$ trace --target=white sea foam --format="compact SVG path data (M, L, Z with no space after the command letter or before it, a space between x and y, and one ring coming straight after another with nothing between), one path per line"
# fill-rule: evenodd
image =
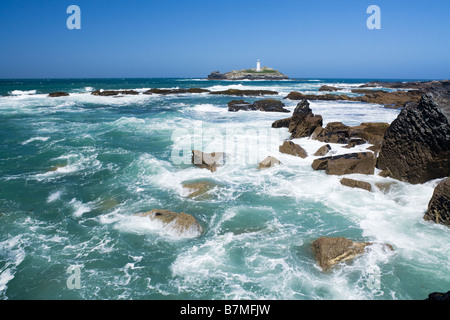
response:
M44 142L50 139L50 137L35 137L31 138L21 143L23 144L21 145L25 145L31 142L37 141L41 141Z
M60 199L61 196L63 192L60 190L53 192L49 195L47 199L47 203L50 203L55 201L59 199Z
M20 90L14 90L9 93L12 95L32 95L36 94L36 90L24 90L26 91Z

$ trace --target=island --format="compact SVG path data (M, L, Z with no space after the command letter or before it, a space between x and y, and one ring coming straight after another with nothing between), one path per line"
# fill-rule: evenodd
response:
M289 77L274 69L266 66L260 68L260 62L258 59L256 68L245 69L239 70L233 70L229 72L223 73L218 72L220 71L214 71L206 78L209 80L285 80L289 79Z

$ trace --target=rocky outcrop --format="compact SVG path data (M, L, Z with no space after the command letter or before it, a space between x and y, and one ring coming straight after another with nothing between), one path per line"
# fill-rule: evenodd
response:
M363 189L368 191L372 191L372 187L370 183L352 179L344 178L340 180L340 183L345 186L347 186L353 188L358 188Z
M315 240L311 245L312 251L317 262L323 271L327 271L337 264L352 260L356 257L364 253L367 246L373 245L373 243L367 242L358 242L342 237L322 237ZM383 245L390 250L394 250L392 246L387 244Z
M323 157L324 156L331 150L331 146L329 144L325 144L327 145L324 145L317 150L314 154L314 156L319 156Z
M169 210L159 209L154 209L148 212L140 213L136 214L137 216L146 217L153 221L157 221L161 223L164 230L172 234L175 234L179 236L198 236L203 232L203 228L193 216L183 212L181 213L177 213Z
M279 147L279 151L282 153L288 154L296 156L303 158L306 158L307 156L307 152L299 145L291 141L284 141L284 143Z
M241 110L245 111L256 110L267 112L280 112L289 113L290 111L284 108L285 105L281 101L273 99L266 99L264 100L256 101L252 104L248 103L243 100L233 100L228 103L228 111L236 112Z
M355 173L364 174L374 174L375 163L376 159L372 152L362 152L360 153L352 153L315 159L311 165L314 170L325 170L327 174L334 175L357 174Z
M206 78L209 80L282 80L289 79L289 77L274 69L267 67L263 67L259 72L254 68L250 69L234 70L229 72L223 73L218 72L220 71L214 71Z
M275 165L281 164L281 162L277 159L275 157L269 156L267 157L259 163L258 168L258 169L262 169L269 168Z
M430 293L426 299L424 300L432 300L445 301L449 301L450 299L450 291L446 291L448 292L436 292Z
M351 134L351 128L345 125L341 122L330 122L322 131L316 132L316 137L318 141L328 143L336 143L345 144L349 141Z
M377 162L377 167L393 178L415 184L438 178L450 176L450 94L444 92L426 93L417 104L411 103L404 108L386 131Z
M228 90L218 91L210 91L210 94L215 95L222 95L241 96L255 96L274 95L278 95L278 92L270 90L250 90L230 89L226 89Z
M197 166L201 168L205 168L211 171L211 172L215 172L217 169L217 167L222 166L225 162L225 153L221 152L205 153L199 150L192 150L192 163Z
M332 86L325 85L321 86L318 90L319 91L331 91L331 92L340 90L341 89Z
M309 106L309 102L307 100L303 100L298 103L293 113L292 117L284 119L279 120L273 123L272 127L278 128L287 126L291 134L291 138L296 138L309 137L314 131L317 127L322 125L322 117L319 115L314 115L312 111Z
M63 92L51 92L53 93L49 93L48 96L49 97L56 97L69 96L69 93Z
M108 96L127 95L136 95L140 94L136 91L134 90L96 90L91 92L92 95L101 96Z
M210 91L206 89L198 88L190 88L172 89L168 89L152 88L142 93L150 95L153 94L159 94L163 95L174 94L196 93L209 93Z
M423 218L428 221L432 221L436 223L445 225L450 227L450 178L449 176L437 185L432 196L431 200L429 201L428 208Z

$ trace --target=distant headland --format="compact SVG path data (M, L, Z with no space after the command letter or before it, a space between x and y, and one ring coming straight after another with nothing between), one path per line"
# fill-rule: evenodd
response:
M267 67L260 67L260 62L258 59L256 68L237 70L233 70L229 72L223 73L218 72L220 71L214 71L208 76L207 80L284 80L290 78L277 70Z

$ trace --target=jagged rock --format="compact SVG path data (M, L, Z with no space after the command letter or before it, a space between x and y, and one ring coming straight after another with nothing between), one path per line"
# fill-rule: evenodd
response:
M136 91L132 90L102 90L104 91L98 90L96 90L91 92L92 95L101 96L108 96L127 95L136 95L140 94Z
M294 111L292 117L284 119L279 120L273 123L271 127L279 127L288 125L289 131L291 134L291 138L295 138L308 137L312 134L317 127L322 125L322 117L319 115L315 116L309 106L309 102L307 100L303 100L299 102Z
M251 110L255 110L252 104L243 100L233 100L228 103L228 111L235 112L242 110L246 111Z
M424 216L425 221L426 220L445 225L450 226L450 177L448 177L442 181L438 184L434 190L433 195L429 202L427 211Z
M334 156L319 158L314 160L311 167L315 170L325 170L327 174L334 175L338 175L353 174L357 173L362 174L374 174L375 162L375 158L373 153L369 152L364 152L360 153L353 153Z
M446 301L450 300L450 291L445 292L447 293L440 292L436 292L430 293L426 299L424 300L435 300Z
M272 68L267 67L263 67L259 72L254 68L250 69L234 70L224 73L220 73L219 71L215 71L210 74L207 79L210 80L282 80L289 79L289 77L276 70Z
M320 87L318 91L337 91L341 89L332 86L324 85Z
M267 157L259 163L258 169L263 169L271 167L275 165L281 164L281 162L277 159L275 157L269 156Z
M48 96L49 97L56 97L69 96L69 93L63 92L51 92L53 93L49 93Z
M326 100L324 101L331 100L335 101L338 100L350 100L353 98L346 95L330 94L306 94L306 95L299 92L293 91L287 95L284 99L297 100L301 100L305 99L310 100Z
M302 158L306 158L307 156L307 154L305 150L299 145L291 141L284 141L284 143L279 147L279 151L282 153L290 154L291 155L298 156Z
M162 94L160 95L175 94L194 93L205 93L210 92L209 90L200 88L191 88L171 89L166 89L154 88L148 90L142 93L150 95L151 94Z
M372 187L370 183L352 179L344 178L340 180L340 183L345 186L347 186L353 188L359 188L364 189L368 191L372 191Z
M318 149L314 154L314 156L322 156L322 157L326 155L331 149L331 146L328 144L327 144L323 146Z
M426 93L417 104L411 103L406 106L388 128L385 134L378 158L377 167L386 172L393 178L415 184L438 178L450 176L450 93L442 92Z
M358 242L342 237L320 237L312 243L311 247L316 260L321 268L326 271L333 267L335 265L339 263L351 260L365 252L365 248L374 243L366 242ZM392 245L384 244L389 250L393 250Z
M161 221L162 225L162 228L168 232L183 236L198 236L203 232L203 228L193 216L184 212L178 213L169 210L159 209L154 209L148 212L140 213L136 214L136 216L147 217L151 220Z
M285 105L281 101L273 99L267 99L263 100L255 101L252 106L255 110L258 110L268 112L280 112L289 113L290 111L284 108Z
M211 172L215 172L217 169L217 167L222 166L225 162L225 153L221 152L205 153L199 150L192 150L192 163L197 166L201 168L205 168L211 171Z
M346 146L343 147L346 148L352 148L358 145L361 145L366 143L366 140L359 138L350 138Z
M348 143L351 135L351 129L349 126L345 125L341 122L330 122L317 136L317 140L322 142L329 143L339 143L343 144Z
M368 123L362 123L357 126L350 127L350 136L357 137L366 140L367 142L376 146L381 147L384 135L390 124L379 122L380 123L374 122L370 122Z

